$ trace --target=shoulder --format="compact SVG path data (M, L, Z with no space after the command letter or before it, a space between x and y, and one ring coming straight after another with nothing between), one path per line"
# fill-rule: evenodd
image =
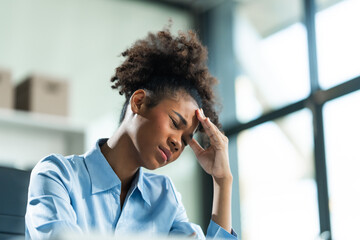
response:
M162 195L162 196L166 195L168 199L173 201L177 204L181 202L181 198L180 194L176 189L174 184L170 177L169 177L165 175L145 172L147 173L144 173L144 183L147 187L151 189L152 194L157 195Z
M80 156L74 155L68 156L64 156L60 154L52 154L45 157L39 161L33 169L32 171L34 174L42 172L46 172L53 171L65 174L68 174L76 170L78 166L83 160L84 159Z
M33 169L31 173L31 179L42 178L50 179L55 181L67 188L69 190L71 183L71 179L73 179L77 172L80 166L83 165L83 159L81 156L75 155L68 156L64 156L60 154L52 154L45 157L39 161Z

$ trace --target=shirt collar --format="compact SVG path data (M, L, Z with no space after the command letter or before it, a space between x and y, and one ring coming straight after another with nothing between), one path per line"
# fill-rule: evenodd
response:
M100 149L100 146L105 143L108 139L100 139L96 142L95 146L84 155L86 165L90 176L92 187L92 194L96 194L96 193L108 190L118 185L122 186L121 185L121 181L115 173L108 162L105 158Z
M108 190L116 186L121 186L121 181L113 170L108 162L102 153L100 149L101 145L105 143L109 139L106 138L98 140L93 148L84 155L86 165L90 176L92 187L92 194ZM141 167L140 167L133 182L133 186L139 189L143 199L151 207L150 196L150 190L144 180L145 176Z
M150 190L145 183L144 179L145 177L143 171L144 170L140 167L136 177L134 180L134 182L141 193L142 197L146 203L150 206L151 206L150 197Z

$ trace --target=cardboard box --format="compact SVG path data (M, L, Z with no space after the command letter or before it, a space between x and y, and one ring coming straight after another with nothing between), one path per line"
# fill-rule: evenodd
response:
M51 77L40 75L32 75L26 79L16 87L16 109L23 110L40 113L68 116L68 97L69 96L68 83L67 81Z
M7 70L1 69L0 70L0 108L13 108L14 102L14 92L13 85L11 81L11 72Z

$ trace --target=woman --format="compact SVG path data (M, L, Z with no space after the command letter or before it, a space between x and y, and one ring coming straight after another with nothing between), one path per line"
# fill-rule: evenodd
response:
M83 155L64 156L53 154L41 160L33 169L30 182L26 219L26 237L33 239L45 239L64 232L64 230L82 233L93 232L122 234L141 233L163 235L181 234L201 239L206 238L199 226L189 222L180 198L169 178L151 173L144 173L141 168L154 169L167 165L179 157L186 145L191 147L203 169L213 177L214 188L212 216L207 233L207 237L236 239L236 235L231 228L231 195L232 177L229 165L228 152L228 140L219 130L218 118L214 108L214 96L212 88L217 80L209 74L206 64L207 52L193 32L181 33L176 38L166 29L156 34L149 34L144 40L139 40L130 48L123 53L125 60L117 69L111 80L113 84L112 88L117 89L126 99L120 118L120 126L111 138L98 140L93 149ZM198 130L205 133L210 141L210 146L204 150L192 136Z

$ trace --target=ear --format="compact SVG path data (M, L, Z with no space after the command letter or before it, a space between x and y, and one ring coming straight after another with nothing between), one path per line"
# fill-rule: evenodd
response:
M132 95L130 99L130 103L131 109L133 113L139 113L141 109L142 110L143 110L145 106L146 92L146 91L142 89L137 89Z

